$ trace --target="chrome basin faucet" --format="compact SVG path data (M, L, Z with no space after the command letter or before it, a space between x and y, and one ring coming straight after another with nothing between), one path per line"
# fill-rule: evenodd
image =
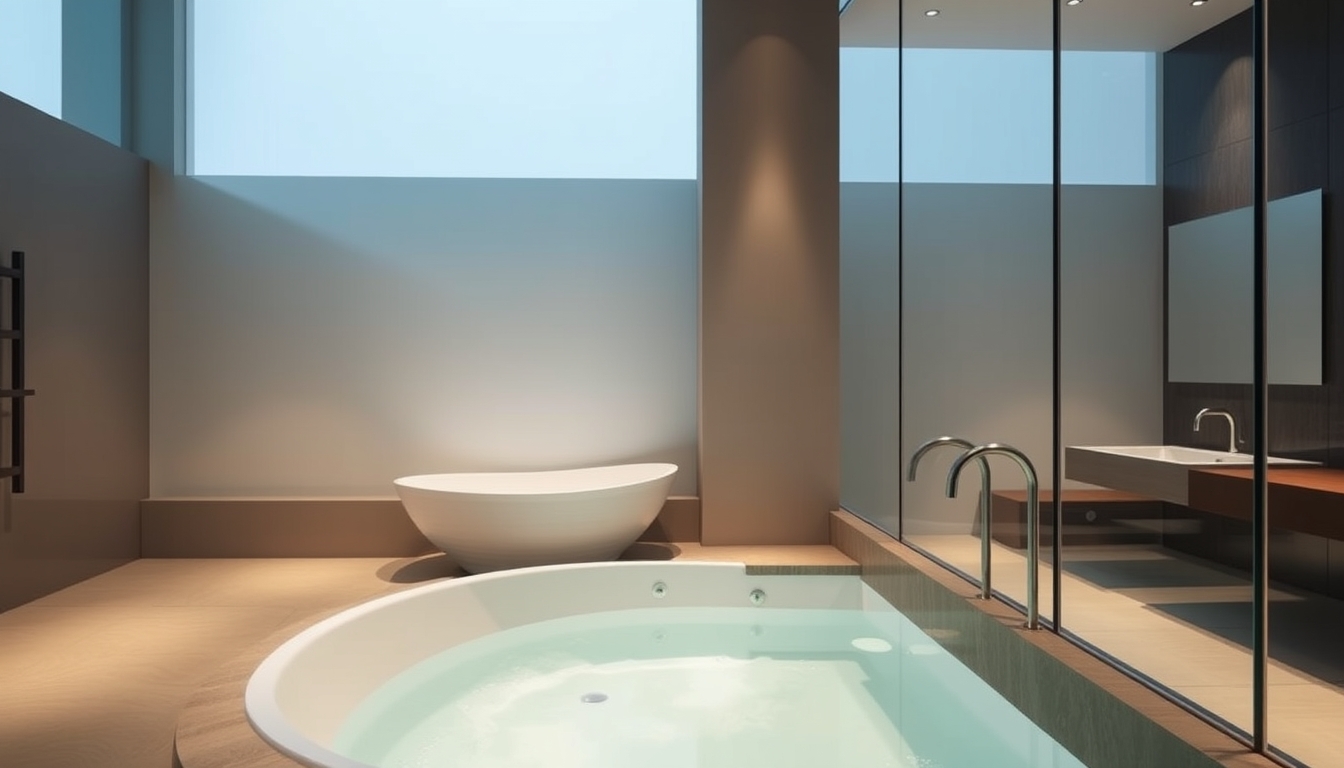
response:
M1227 410L1219 409L1203 408L1195 416L1193 428L1195 432L1199 432L1202 419L1206 416L1220 416L1227 419L1229 426L1229 446L1228 451L1232 453L1238 453L1238 445L1245 441L1239 441L1237 437L1236 423L1233 415Z

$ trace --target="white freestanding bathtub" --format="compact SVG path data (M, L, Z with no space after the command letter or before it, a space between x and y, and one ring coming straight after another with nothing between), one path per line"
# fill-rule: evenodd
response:
M651 525L665 502L677 465L665 463L645 463L576 469L534 472L460 473L409 476L394 480L398 495L413 522L425 536L464 569L474 573L529 566L614 560Z

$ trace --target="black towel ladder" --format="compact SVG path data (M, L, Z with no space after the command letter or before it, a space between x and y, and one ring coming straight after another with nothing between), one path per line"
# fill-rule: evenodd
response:
M8 368L8 388L0 389L0 399L11 399L10 466L0 468L0 479L11 478L11 493L22 493L24 489L24 399L35 394L34 390L25 388L24 337L25 252L21 251L12 251L9 266L0 267L0 279L9 280L10 288L8 293L10 300L9 312L10 328L0 330L0 339L9 341Z

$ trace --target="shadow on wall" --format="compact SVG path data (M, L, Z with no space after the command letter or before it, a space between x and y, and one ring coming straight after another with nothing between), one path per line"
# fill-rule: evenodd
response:
M12 249L26 251L26 385L39 393L25 404L24 459L25 493L0 502L0 611L135 559L139 553L139 502L148 488L147 283L147 173L145 160L0 93L0 227L0 262L8 263ZM0 420L0 439L9 465L9 417Z
M392 478L417 473L561 468L639 461L670 461L682 467L673 494L694 494L696 486L697 201L694 181L513 180L155 176L151 196L152 495L392 495Z

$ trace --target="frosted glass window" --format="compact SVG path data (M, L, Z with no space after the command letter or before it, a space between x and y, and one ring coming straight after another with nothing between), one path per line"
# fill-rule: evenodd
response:
M1063 182L1069 184L1108 184L1153 185L1157 183L1158 143L1157 54L1134 52L1067 52L1063 53L1061 78L1062 122L1061 150Z
M0 0L0 34L4 35L0 48L0 91L59 118L62 112L62 0Z
M698 0L510 0L506 3L471 0L194 0L191 21L191 172L204 175L380 176L694 179L697 172Z
M1050 51L943 49L905 49L906 76L901 83L896 49L845 48L841 54L841 181L897 182L899 152L895 145L898 101L903 98L904 144L907 150L903 171L906 182L1051 184L1052 180L1052 60ZM1067 52L1063 53L1062 98L1062 177L1065 184L1153 185L1157 178L1157 101L1156 54L1141 52Z
M842 48L840 54L840 172L842 181L889 182L898 179L899 79L898 50L891 48Z

